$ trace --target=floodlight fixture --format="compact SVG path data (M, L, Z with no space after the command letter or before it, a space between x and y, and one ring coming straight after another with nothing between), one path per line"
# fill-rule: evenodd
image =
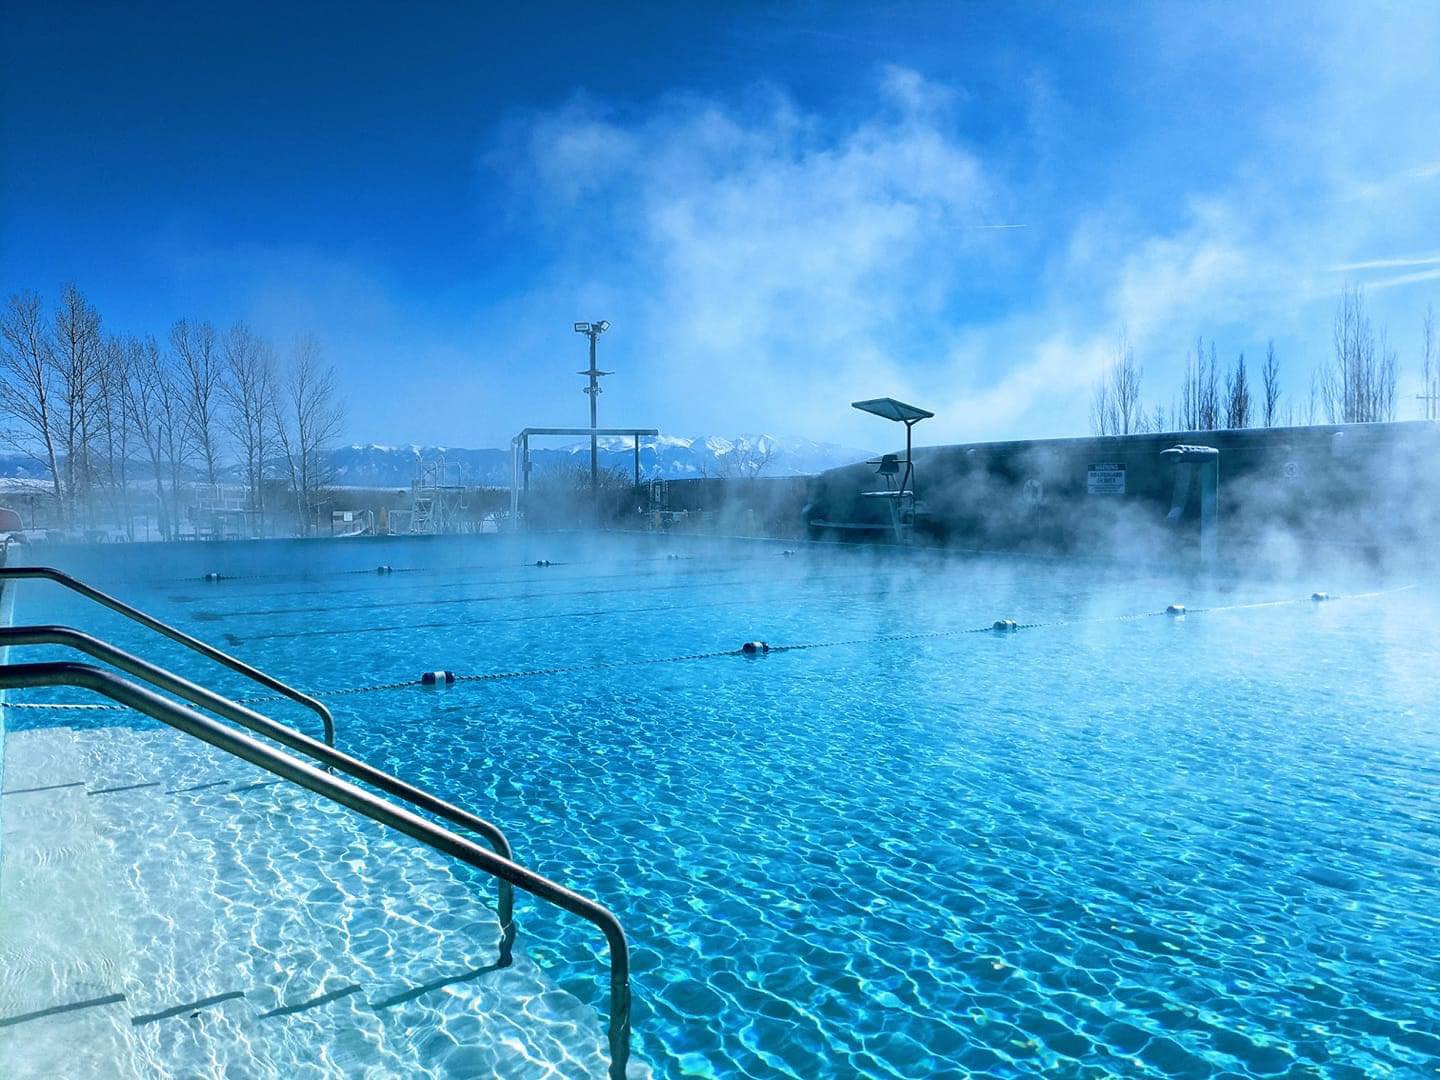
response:
M610 325L608 320L600 320L596 325L597 329L602 333L609 330Z
M584 333L588 334L591 330L591 324L587 322L574 322L573 327L574 331L578 333Z

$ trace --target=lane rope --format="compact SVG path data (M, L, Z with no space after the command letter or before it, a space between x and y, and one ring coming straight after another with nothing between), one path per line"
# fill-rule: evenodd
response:
M987 633L991 634L1130 621L1167 616L1166 609L1110 616L1009 624L1001 630L995 625L791 644L769 645L766 654L772 654L861 645L950 638ZM659 657L627 659L483 673L457 674L454 683L478 683L707 660L721 657L747 655L742 647ZM312 692L312 696L323 699L416 688L424 685L419 677L402 680ZM1185 616L1317 603L1314 596L1186 609ZM4 709L129 711L126 706L115 704L24 702L3 702ZM1324 603L1389 596L1414 589L1414 584L1391 589L1345 595L1328 595ZM232 699L243 705L287 701L281 695L264 695Z

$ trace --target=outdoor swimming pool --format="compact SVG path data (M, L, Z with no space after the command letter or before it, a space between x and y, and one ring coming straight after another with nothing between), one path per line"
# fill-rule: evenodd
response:
M1422 1072L1440 1059L1440 677L1434 583L1278 580L1235 584L1114 566L1030 559L919 554L617 536L554 536L115 551L53 562L332 704L341 747L501 824L523 863L609 905L633 944L635 1053L660 1076L1220 1075L1369 1076ZM521 950L565 992L603 1009L603 945L589 926L530 900L520 906ZM71 623L242 698L252 687L45 584L21 586L15 621ZM57 724L156 727L124 713L7 711L11 733ZM441 941L475 964L484 950L465 940L464 887L433 894ZM428 669L509 676L441 689L333 692L412 679ZM387 915L381 885L361 872L337 902ZM812 648L656 662L730 650L751 639ZM306 805L269 814L266 828L312 829ZM405 863L414 847L352 849L352 859ZM474 1075L475 1058L435 1056L434 1075ZM372 1043L335 1050L336 1068L365 1061ZM271 713L314 731L314 717L285 705ZM1018 633L971 632L1001 617L1025 624ZM252 954L283 944L284 927L248 943ZM480 905L494 899L479 876L461 881ZM377 953L400 969L412 961L398 946ZM80 701L63 693L31 691L11 698ZM1189 606L1184 619L1158 614L1172 601ZM1314 588L1343 595L1328 604L1309 601ZM345 1030L313 1028L340 1045Z

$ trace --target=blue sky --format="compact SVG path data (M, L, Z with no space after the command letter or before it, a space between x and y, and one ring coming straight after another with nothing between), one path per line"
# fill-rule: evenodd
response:
M1328 348L1330 311L1344 283L1362 283L1402 360L1402 417L1413 416L1422 312L1440 299L1440 6L1327 4L1025 5L990 4L626 6L411 4L185 5L10 2L0 32L0 289L54 291L71 278L92 296L112 330L162 333L177 316L249 321L283 347L301 331L317 334L346 385L352 440L497 446L520 426L585 423L584 341L569 330L574 319L608 317L602 422L651 425L679 434L771 431L873 446L886 440L848 401L890 393L936 410L925 442L1084 433L1090 387L1124 327L1144 368L1146 397L1168 404L1196 333L1257 360L1271 337L1296 396Z

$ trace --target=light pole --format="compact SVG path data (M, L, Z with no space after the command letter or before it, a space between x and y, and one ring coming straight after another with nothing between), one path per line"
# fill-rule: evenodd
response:
M574 331L586 335L589 340L589 369L577 373L589 377L589 383L583 392L590 396L591 456L591 478L592 504L598 500L598 453L597 436L592 432L597 426L597 397L602 392L597 378L613 373L597 369L597 340L600 334L608 330L610 325L606 319L592 322L577 322L573 324Z

